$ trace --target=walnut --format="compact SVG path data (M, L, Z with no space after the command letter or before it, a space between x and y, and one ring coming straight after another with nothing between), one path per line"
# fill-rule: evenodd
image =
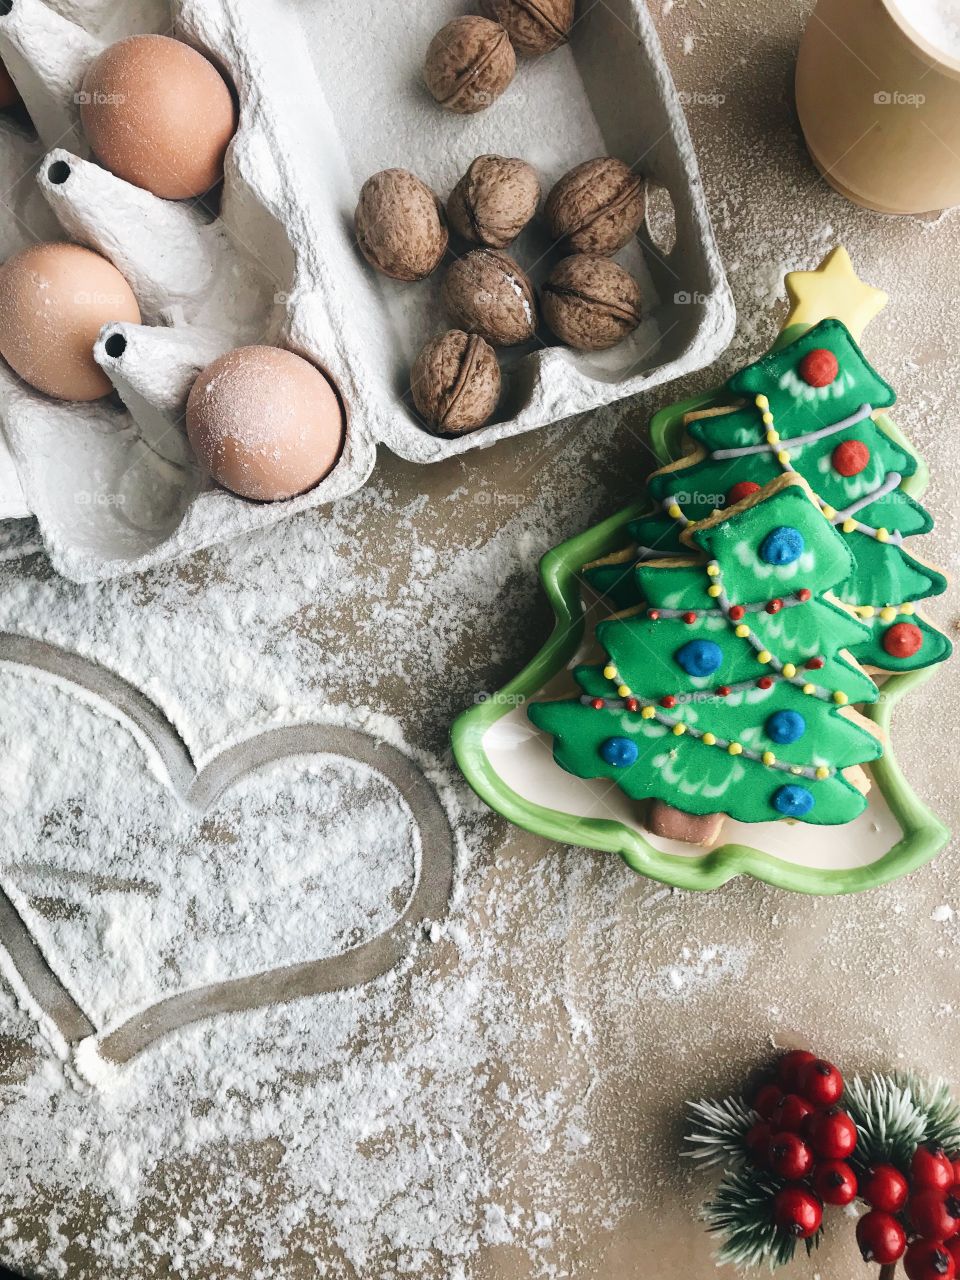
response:
M487 17L501 23L505 28L516 50L526 56L535 56L554 50L566 42L574 24L576 0L480 0L480 10Z
M607 157L585 162L567 173L551 191L545 206L545 215L551 234L564 252L588 253L610 255L626 245L636 234L643 220L645 209L644 179L620 160Z
M424 279L440 264L448 244L448 233L442 205L435 193L413 174L401 169L388 169L374 175L366 181L361 191L355 215L355 228L358 244L367 261L384 274L403 281L414 281Z
M533 337L537 326L537 310L534 292L529 280L520 267L506 253L489 249L477 249L452 263L443 282L441 294L444 305L457 324L464 329L478 334L495 346L519 345Z
M447 204L447 215L451 226L463 239L501 250L511 244L535 214L540 200L540 184L535 170L523 160L492 155L483 155L474 160L454 190Z
M428 426L437 434L454 435L472 431L482 426L495 411L500 393L500 371L494 351L482 337L459 330L451 330L427 343L415 361L411 375L411 390L416 408Z
M466 16L455 19L442 28L433 39L428 49L424 69L424 76L428 89L439 104L446 109L461 114L470 114L483 110L502 94L512 81L516 68L516 58L506 30L499 24L482 17Z
M634 330L640 322L640 289L635 279L615 262L605 257L593 255L576 255L559 262L540 291L545 322L563 343L580 350L595 351L612 347Z

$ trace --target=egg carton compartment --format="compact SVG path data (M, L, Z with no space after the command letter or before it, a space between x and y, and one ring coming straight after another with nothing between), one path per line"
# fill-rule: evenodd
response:
M686 123L643 0L584 4L569 46L537 61L520 60L515 82L489 110L472 117L449 115L432 102L420 76L424 52L435 30L471 7L453 0L258 0L127 0L4 0L0 6L0 54L18 85L37 135L16 118L0 119L0 177L7 195L0 209L0 250L4 258L35 239L71 239L101 252L126 276L139 300L143 323L107 325L94 351L117 395L83 406L45 398L0 365L0 412L21 492L0 484L0 516L34 513L53 563L64 575L82 582L139 570L336 499L362 486L375 464L378 443L411 461L437 461L652 388L710 363L731 339L735 312L711 232ZM438 295L444 267L421 284L399 284L373 272L356 249L351 218L362 181L382 167L407 167L445 198L474 157L486 152L520 156L538 168L545 191L574 164L607 152L635 165L669 197L677 230L672 248L657 247L648 225L618 258L642 283L645 319L629 340L606 352L587 355L554 345L544 329L529 346L501 352L504 394L493 422L455 440L436 437L419 425L407 392L410 367L424 341L448 326ZM230 147L216 214L201 204L166 202L115 177L92 161L79 125L79 92L85 69L101 48L124 35L149 31L175 34L211 57L237 89L240 126ZM271 504L249 502L213 485L193 459L183 424L186 397L199 370L219 353L251 341L285 345L328 371L349 409L344 449L333 471L307 495ZM558 258L536 219L510 250L538 285Z

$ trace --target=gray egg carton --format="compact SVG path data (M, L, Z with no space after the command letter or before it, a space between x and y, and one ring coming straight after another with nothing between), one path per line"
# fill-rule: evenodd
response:
M119 395L91 404L61 403L34 392L0 363L0 413L16 476L0 440L0 516L35 515L50 558L61 573L79 582L143 569L335 500L363 486L375 464L378 443L407 460L428 463L473 450L669 382L713 361L731 339L735 312L710 227L690 137L655 30L642 0L586 4L569 47L535 62L521 62L515 82L498 102L476 117L451 116L433 104L421 82L422 55L434 31L465 7L449 0L123 0L1 0L0 53L19 87L40 140L12 119L0 119L0 179L8 196L0 212L0 253L4 258L34 239L72 239L105 254L129 280L140 302L144 323L106 325L94 353ZM642 282L646 318L632 338L610 351L589 356L541 341L503 354L504 395L494 421L458 439L438 439L419 426L406 389L410 365L423 342L446 326L438 295L442 270L422 284L401 285L372 272L355 248L351 216L363 179L385 166L408 167L445 197L472 159L485 151L524 157L540 171L545 190L574 164L607 152L638 166L673 204L675 244L659 248L649 224L619 258ZM170 31L211 56L238 89L241 122L229 153L218 219L187 203L165 202L109 174L92 161L79 126L78 94L85 69L100 48L125 34ZM199 370L219 353L251 341L284 344L322 366L335 379L350 410L345 447L335 468L311 493L275 504L254 504L215 487L192 458L183 425L186 397ZM512 250L539 284L556 258L538 219Z

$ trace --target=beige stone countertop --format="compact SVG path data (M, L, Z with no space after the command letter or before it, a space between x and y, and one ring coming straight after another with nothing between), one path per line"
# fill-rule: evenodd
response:
M472 811L473 841L452 912L461 941L442 936L399 977L384 1018L343 1038L338 1070L361 1073L370 1124L342 1157L353 1197L372 1205L365 1261L350 1258L356 1236L333 1192L303 1183L284 1151L304 1136L289 1117L266 1135L251 1118L247 1138L217 1137L216 1108L241 1105L226 1079L197 1088L190 1114L210 1122L211 1140L186 1151L155 1151L135 1208L111 1201L95 1151L70 1187L42 1173L0 1205L0 1258L30 1275L119 1280L164 1276L463 1280L582 1277L591 1280L706 1280L715 1273L710 1244L694 1214L713 1182L678 1159L684 1099L736 1090L775 1044L808 1043L852 1072L905 1066L960 1082L958 845L901 882L855 897L808 899L741 879L707 895L666 891L609 857L554 845ZM715 230L739 311L738 337L719 365L649 401L634 402L426 469L381 454L369 491L262 535L133 581L80 588L56 579L41 555L0 565L0 629L69 641L151 691L200 753L216 738L212 719L178 695L180 665L208 663L201 686L229 736L297 698L307 708L359 702L395 719L415 748L443 758L451 719L482 690L496 689L538 650L550 627L535 562L551 546L633 500L651 461L645 425L657 406L713 385L768 346L784 314L783 271L814 266L836 242L847 245L860 275L892 296L863 341L869 359L898 391L897 421L931 465L926 505L938 518L924 555L953 573L957 564L960 362L957 304L960 216L890 219L854 208L829 189L807 158L792 107L792 67L809 0L651 0L677 85L684 94ZM109 1127L121 1148L126 1104L79 1093L67 1106L60 1093L80 1087L53 1077L29 1120L25 1105L50 1065L29 1021L6 998L0 1006L0 1164L30 1178L36 1151ZM960 671L956 663L911 695L894 719L898 756L922 798L958 827ZM294 612L262 599L240 622L248 674L210 658L242 647L223 619L224 583L261 570L268 555L279 586L312 560L317 592ZM252 1026L249 1042L195 1035L183 1052L195 1064L209 1053L237 1054L237 1071L271 1055L271 1035L302 1040L304 1007ZM853 1243L853 1223L836 1211L825 1247L783 1274L837 1280L867 1276ZM330 1063L272 1082L287 1108L319 1133L344 1115L319 1109L313 1094ZM395 1159L397 1148L442 1150L460 1110L463 1122L449 1179ZM434 990L454 1004L477 1001L469 1031L447 1043ZM369 568L361 593L333 589L345 557ZM404 1231L433 1215L440 1248L413 1248ZM321 1041L333 997L313 1000L306 1024ZM370 1059L401 1063L390 1102ZM955 630L956 601L948 594L929 611L945 629ZM174 1043L163 1051L171 1082L186 1071ZM377 1168L401 1171L391 1196L377 1183ZM425 1065L411 1066L416 1044L437 1046ZM447 1070L451 1080L442 1111L432 1092ZM460 563L455 608L442 585ZM149 1148L150 1136L130 1120L130 1143ZM177 613L190 615L190 642L184 651ZM404 1200L419 1177L422 1198Z

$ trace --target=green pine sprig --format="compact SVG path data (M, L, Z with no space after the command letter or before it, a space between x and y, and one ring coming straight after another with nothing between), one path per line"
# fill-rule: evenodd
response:
M960 1149L960 1103L953 1096L949 1085L942 1077L926 1080L911 1073L899 1073L893 1077L899 1086L910 1091L915 1104L925 1119L925 1130L922 1141L941 1145L952 1158Z
M746 1134L760 1120L760 1116L739 1097L728 1097L720 1101L705 1099L687 1104L691 1115L691 1128L685 1139L687 1146L684 1155L698 1162L701 1168L711 1167L722 1163L734 1167L742 1166L748 1157L745 1141Z
M859 1138L852 1160L860 1172L874 1163L892 1163L906 1171L918 1145L926 1139L928 1119L915 1097L913 1085L904 1079L874 1073L868 1080L858 1076L847 1082L844 1105L857 1126Z
M715 1257L718 1265L731 1264L741 1268L766 1264L773 1270L793 1260L797 1245L796 1238L778 1227L773 1220L774 1198L784 1183L760 1169L744 1168L726 1172L712 1199L703 1206L702 1215L709 1231L722 1238ZM820 1244L822 1230L805 1242L809 1254Z

